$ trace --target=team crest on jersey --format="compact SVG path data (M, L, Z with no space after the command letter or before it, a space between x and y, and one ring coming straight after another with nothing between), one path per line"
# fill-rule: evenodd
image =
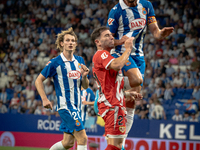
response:
M112 24L115 19L111 18L109 18L108 21L108 25L112 25Z
M75 126L80 126L81 124L77 119L75 124L77 125Z
M52 62L50 61L48 61L46 65L46 66Z
M127 66L131 65L131 63L128 59L125 65Z
M144 28L144 27L146 24L146 20L143 18L140 18L132 20L129 24L129 26L131 30L135 30Z
M124 133L126 129L124 126L120 126L119 129L120 132Z
M78 64L78 68L81 69L81 66L79 62Z
M147 15L147 12L145 8L142 8L142 11L143 15Z
M67 74L68 78L73 79L79 79L81 75L81 73L80 72L76 70L71 70L73 71L69 71Z

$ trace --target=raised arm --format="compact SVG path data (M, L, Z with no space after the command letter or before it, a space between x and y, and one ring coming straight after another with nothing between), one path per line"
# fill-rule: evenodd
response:
M85 89L87 89L89 85L89 81L87 77L87 76L89 72L89 70L85 65L81 64L81 68L82 80L82 87Z
M131 51L133 47L133 40L136 38L133 37L129 38L125 41L125 45L126 51L122 54L123 55L113 60L109 66L110 69L113 69L117 71L121 69L122 69L123 65L124 66L128 59L130 55Z

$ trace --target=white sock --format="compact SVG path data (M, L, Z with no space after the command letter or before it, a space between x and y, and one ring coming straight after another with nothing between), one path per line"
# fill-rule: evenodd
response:
M48 150L68 150L64 148L61 141L60 141L56 143Z
M87 150L87 145L77 145L77 150Z
M134 115L135 109L131 108L126 107L128 108L126 108L127 112L126 119L127 119L126 126L126 132L125 136L126 136L123 140L122 146L125 148L125 142L129 132L132 126L134 118Z
M126 134L128 135L129 132L132 126L134 119L134 115L135 109L131 108L126 107L128 108L126 108L127 112L126 119L127 119L126 126Z
M125 150L125 142L127 137L127 133L126 136L123 140L122 146Z

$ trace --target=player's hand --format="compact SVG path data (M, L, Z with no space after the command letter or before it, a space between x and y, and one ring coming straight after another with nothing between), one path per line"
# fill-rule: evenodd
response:
M89 71L89 70L85 65L81 64L81 69L80 67L81 73L81 74L83 77L88 75Z
M132 50L133 46L133 40L136 38L132 37L130 38L129 38L125 41L125 45L126 51L127 49Z
M128 38L125 34L120 40L119 46L120 45L124 44L127 39L129 39L129 36Z
M115 38L115 46L121 45L125 43L124 42L130 37L127 37L125 34L120 40L116 40Z
M52 103L47 99L41 101L43 101L43 107L49 109L49 107L52 111L53 106L52 108Z
M139 93L138 93L135 91L127 90L126 92L125 90L126 101L138 101L142 99L144 97Z
M173 32L174 28L172 27L164 27L161 31L160 37L163 38L164 38L168 36Z
M82 102L83 105L87 105L87 101L85 100L83 101Z

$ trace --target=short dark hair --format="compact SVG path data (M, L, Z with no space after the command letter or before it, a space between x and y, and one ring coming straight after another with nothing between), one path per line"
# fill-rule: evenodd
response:
M101 33L106 30L109 30L109 28L105 26L101 26L103 27L99 27L95 29L94 30L91 35L91 39L94 44L95 44L95 40L100 37Z

